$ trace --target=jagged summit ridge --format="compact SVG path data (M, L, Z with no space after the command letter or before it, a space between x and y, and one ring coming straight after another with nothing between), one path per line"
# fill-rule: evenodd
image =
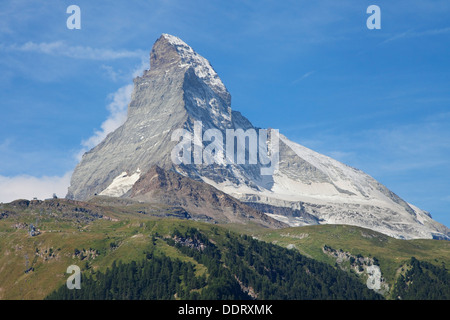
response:
M160 38L155 43L152 49L150 57L150 62L151 68L168 68L172 65L185 69L192 68L196 76L207 84L216 94L220 96L228 103L230 103L231 96L220 78L208 60L203 57L196 52L187 44L179 38L175 36L167 34L162 34Z
M177 143L170 138L176 129L184 129L193 134L195 122L202 121L204 131L211 128L220 130L224 134L227 129L257 129L240 113L231 109L231 96L210 63L179 38L164 33L154 44L150 54L151 68L134 80L134 88L126 122L97 146L85 154L73 174L67 198L85 200L97 194L104 194L120 197L130 197L134 183L154 166L186 176L197 181L204 182L241 201L265 210L267 214L291 225L303 225L311 222L318 223L349 224L372 229L399 238L417 238L448 237L449 232L447 228L431 219L429 214L409 204L367 174L302 146L280 135L279 170L271 176L261 176L259 164L212 164L175 165L171 158L171 152Z

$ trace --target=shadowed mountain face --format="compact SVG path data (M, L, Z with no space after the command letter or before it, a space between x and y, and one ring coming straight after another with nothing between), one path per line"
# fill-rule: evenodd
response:
M172 171L167 171L159 167L153 167L136 182L132 188L129 196L135 200L152 203L159 203L168 205L181 207L188 211L192 218L200 220L211 221L222 223L246 223L251 222L265 227L278 228L289 226L275 219L269 217L260 211L246 205L226 194L205 183L193 180Z
M180 141L171 137L175 130L183 129L190 134L195 134L195 123L202 123L201 135L209 129L215 129L225 137L227 129L258 130L241 113L231 110L231 96L210 63L180 39L164 33L155 43L150 54L150 69L134 80L134 87L126 122L119 128L110 134L97 146L85 154L73 174L67 198L71 199L86 200L97 194L113 197L136 197L151 201L183 202L187 206L204 214L216 203L221 209L225 205L213 197L219 190L233 198L249 204L274 218L293 226L318 223L347 224L369 228L399 238L448 238L449 230L444 226L434 221L428 213L407 203L367 174L295 143L282 135L270 135L268 140L279 139L279 160L276 171L270 175L261 175L261 169L267 164L237 164L231 160L210 164L175 164L170 155ZM167 193L163 196L151 188L145 193L147 186L142 179L155 165L165 170L173 183L177 174L190 178L174 188L176 184L167 184ZM190 199L189 184L194 189L194 180L214 187L216 189L197 189L197 195L206 192L203 199ZM234 221L240 215L236 213L227 215L221 210L211 214L216 221ZM210 143L196 140L194 144L206 147ZM267 217L254 215L256 220ZM226 215L221 220L218 213Z

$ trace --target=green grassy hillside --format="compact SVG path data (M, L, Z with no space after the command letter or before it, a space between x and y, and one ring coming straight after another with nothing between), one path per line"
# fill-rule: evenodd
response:
M428 262L439 267L450 266L450 242L439 240L405 240L395 239L371 230L347 225L318 225L277 230L261 230L253 235L262 240L285 247L294 248L304 255L354 273L348 261L337 262L338 258L324 251L325 246L350 255L348 256L375 258L378 262L382 275L391 288L388 293L388 297L398 277L405 269L411 258L414 257L419 260ZM367 276L362 275L360 280L365 281Z
M220 257L211 258L225 268L230 275L249 291L260 297L293 297L299 292L283 291L283 286L292 286L294 279L283 279L285 274L291 277L303 277L305 273L313 273L315 281L310 283L316 298L323 298L325 294L336 297L343 294L341 289L333 287L334 280L346 286L355 279L360 284L349 286L359 290L355 296L364 295L366 275L353 271L356 265L344 259L337 264L335 254L345 257L368 258L368 264L379 264L383 276L389 287L389 291L381 292L390 298L395 279L406 272L408 261L413 257L440 267L450 264L450 242L433 240L397 240L372 231L355 227L326 225L275 230L259 228L253 225L216 225L188 220L170 218L166 216L183 216L178 209L117 200L98 199L89 203L57 199L44 201L20 201L0 205L0 299L42 299L65 284L67 277L66 270L69 265L79 265L83 274L95 276L97 272L104 272L116 262L129 263L133 261L143 261L149 252L156 257L168 257L193 266L195 277L209 279L214 268L196 252L172 243L177 232L185 233L189 230L196 230L206 237L206 242L214 245ZM287 266L280 269L274 262L275 256ZM328 293L314 290L320 287L333 286ZM298 263L304 273L296 273L294 266ZM29 233L31 224L36 226L34 236ZM292 253L297 251L303 255L315 260L306 259ZM315 264L314 260L332 266L329 270L324 264ZM268 243L267 247L253 237ZM242 266L235 270L230 265ZM240 233L249 236L241 238ZM291 250L281 249L288 246ZM230 254L230 248L236 249Z

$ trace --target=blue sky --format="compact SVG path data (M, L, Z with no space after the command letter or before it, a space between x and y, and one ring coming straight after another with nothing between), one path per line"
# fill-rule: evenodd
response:
M450 226L450 65L450 4L449 0L421 1L350 0L334 1L211 1L147 1L61 0L55 1L7 0L0 3L0 143L0 202L20 197L48 197L54 192L63 197L71 174L81 153L93 146L107 133L123 121L133 77L148 67L149 50L162 32L180 37L210 61L231 93L233 109L240 111L257 126L277 128L290 139L367 172L407 201L431 213L436 220ZM73 3L81 8L81 30L68 30L66 8ZM368 30L366 8L373 3L381 8L381 30Z

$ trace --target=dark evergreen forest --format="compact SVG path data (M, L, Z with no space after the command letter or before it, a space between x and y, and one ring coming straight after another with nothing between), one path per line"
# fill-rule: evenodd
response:
M355 277L328 265L306 257L294 250L290 250L268 243L256 240L248 236L238 236L228 233L221 238L220 245L211 240L204 234L194 228L190 228L185 232L174 231L171 237L158 239L178 249L180 256L189 256L207 268L207 273L196 277L195 264L175 259L150 251L146 253L141 261L133 261L129 263L116 262L104 272L95 272L83 277L80 290L70 290L64 285L46 298L59 300L74 299L90 300L123 299L149 300L162 299L166 300L175 299L208 299L215 300L266 299L285 300L316 299L325 300L332 299L345 300L368 299L382 299L382 296L370 290Z

